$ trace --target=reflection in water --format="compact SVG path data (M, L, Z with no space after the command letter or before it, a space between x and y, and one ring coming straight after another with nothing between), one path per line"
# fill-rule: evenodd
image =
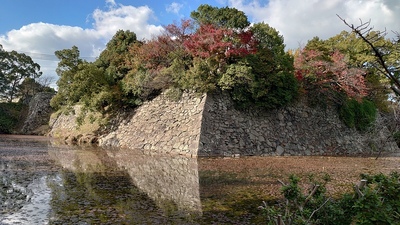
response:
M87 173L64 171L61 174L63 183L51 185L52 192L51 205L53 211L52 220L52 224L127 224L153 224L160 221L167 220L163 214L163 211L158 208L150 198L144 193L131 184L129 178L125 172L111 174L95 172L91 173ZM177 220L171 216L170 220Z
M0 168L2 177L0 191L3 205L0 212L0 224L157 224L162 223L171 224L197 224L193 219L201 215L201 208L199 194L199 185L196 159L189 159L182 157L156 157L144 155L140 152L117 150L105 150L97 148L56 145L46 141L36 142L29 140L5 140L0 134Z
M90 218L75 218L79 221L85 221L85 219L102 218L106 221L118 221L118 217L113 219L116 215L124 217L124 221L139 222L151 222L152 218L159 222L162 217L171 219L188 218L202 214L199 191L199 181L196 159L177 156L173 157L150 156L138 151L128 150L113 150L91 149L79 150L54 148L49 151L49 156L66 169L62 173L63 186L53 187L53 202L61 206L56 214L66 218L76 215L76 210L90 210ZM71 210L71 215L65 213ZM129 208L129 213L124 212ZM59 221L64 219L58 217Z
M329 173L334 183L327 190L331 191L357 181L360 173L387 173L391 171L400 171L400 158L381 158L377 160L370 158L312 157L255 157L233 158L202 158L196 159L177 156L156 156L146 155L139 151L102 149L97 148L57 145L45 139L41 140L4 137L0 134L0 224L181 224L259 224L265 222L265 218L258 210L258 206L265 200L270 200L279 193L281 185L276 179L286 180L290 173L308 179L311 174L318 176Z
M129 174L134 184L139 188L144 191L161 207L170 203L176 205L177 209L188 213L201 212L201 206L199 190L199 176L197 163L197 159L180 156L152 156L139 153L133 154L133 150L121 150L117 151L107 151L108 155L115 160L119 168L124 168Z
M18 188L22 193L26 193L25 197L27 203L23 204L15 202L14 206L18 208L15 213L6 215L1 221L2 224L48 224L49 220L49 214L51 210L50 206L51 190L47 184L48 176L43 176L42 178L36 179L30 184L26 188L22 187Z

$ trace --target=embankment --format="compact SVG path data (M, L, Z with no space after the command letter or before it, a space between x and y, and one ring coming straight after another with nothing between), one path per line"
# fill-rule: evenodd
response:
M152 153L161 153L185 155L194 157L199 156L227 156L250 155L367 155L376 153L382 150L386 152L398 152L399 150L395 142L390 139L390 133L387 128L377 123L372 131L363 133L345 126L334 109L312 108L301 102L279 109L267 111L253 109L237 110L229 97L223 93L216 93L199 96L191 93L184 93L180 101L173 101L163 94L139 107L131 112L124 114L124 118L109 125L111 132L98 138L98 143L102 146L138 149ZM76 131L76 127L74 115L64 115L60 114L56 119L52 126L51 134L70 134ZM95 130L99 128L94 126L92 131L79 132L80 137L93 136Z

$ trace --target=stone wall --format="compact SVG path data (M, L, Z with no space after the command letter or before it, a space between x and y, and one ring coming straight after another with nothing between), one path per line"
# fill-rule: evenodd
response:
M163 94L144 104L132 112L125 113L123 118L112 123L107 134L99 137L98 143L102 146L140 149L145 152L175 154L195 157L200 156L228 156L251 155L366 155L384 150L386 152L399 152L397 145L389 139L390 133L385 127L377 124L374 133L361 133L356 130L346 127L339 118L335 109L329 109L311 108L302 102L280 109L265 111L251 109L243 110L235 109L232 100L225 94L217 93L200 96L192 93L184 93L180 101L172 101ZM57 127L67 127L74 131L74 126L67 125L72 121L70 117L64 116L57 118L52 133L67 134L62 129L57 131Z
M168 97L162 94L151 101L145 103L124 119L117 126L115 130L99 139L99 144L102 146L119 147L137 149L142 149L145 151L192 156L197 156L197 152L200 135L200 129L204 104L205 100L204 96L197 96L194 94L184 93L180 101L171 101Z
M97 143L97 130L101 128L97 121L93 122L90 121L89 116L99 116L92 113L88 113L83 123L78 127L77 121L77 117L80 115L82 106L76 105L68 111L64 112L59 111L53 114L50 119L49 124L51 128L50 132L48 132L48 136L58 138L69 144L76 144Z
M29 111L27 117L25 121L22 129L20 133L25 134L31 134L42 135L48 132L49 128L48 123L50 116L52 112L52 109L50 105L50 101L54 94L52 93L38 93L33 97L29 103Z
M267 112L253 109L241 110L236 110L233 103L226 94L217 93L212 95L208 95L204 109L198 156L223 155L227 156L244 155L351 155L376 153L382 149L388 152L399 151L397 145L392 141L386 141L390 134L385 127L377 127L373 133L361 133L354 129L350 129L339 119L337 111L333 109L310 108L301 102L281 109L272 110Z

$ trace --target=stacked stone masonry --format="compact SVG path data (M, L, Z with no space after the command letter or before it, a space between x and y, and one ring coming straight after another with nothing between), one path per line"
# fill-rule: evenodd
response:
M42 92L44 93L39 93L34 96L30 101L29 106L29 111L27 117L24 122L23 127L20 133L23 134L36 134L43 135L48 129L48 123L50 116L52 112L52 109L50 105L50 101L54 94L52 93L46 93Z
M116 130L99 139L99 144L103 146L119 147L137 149L141 149L152 152L183 155L196 157L200 135L200 129L202 117L202 113L205 101L205 95L198 97L194 94L184 93L180 101L172 101L163 94L149 102L146 102L120 123Z
M204 109L198 156L202 156L223 155L221 156L254 155L350 155L366 155L379 152L382 148L385 152L393 152L398 151L397 145L392 141L388 141L389 131L384 127L378 127L375 132L368 132L362 133L348 127L339 119L337 111L332 109L311 108L299 101L294 105L279 109L267 111L253 109L237 110L227 94L218 93L212 95L208 95Z
M113 131L98 138L100 146L140 149L145 152L175 154L194 157L201 156L236 156L253 155L264 156L273 155L366 155L378 152L382 150L386 152L399 152L396 143L387 138L391 135L385 127L377 127L374 132L361 133L354 129L348 128L339 118L335 109L329 109L312 108L301 102L279 109L267 111L252 109L239 110L235 108L233 102L226 93L215 93L199 96L192 93L184 93L180 101L171 101L163 94L144 104L132 112L121 121L113 125Z

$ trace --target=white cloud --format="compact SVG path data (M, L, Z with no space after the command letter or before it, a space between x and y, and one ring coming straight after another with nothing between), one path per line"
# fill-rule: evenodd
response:
M138 38L151 38L151 36L158 33L162 31L163 27L149 24L150 20L155 18L152 10L147 6L136 7L119 5L119 7L110 9L109 11L103 11L97 8L93 13L93 18L95 22L93 26L99 35L106 37L111 37L117 30L121 29L134 31L137 34Z
M270 1L256 0L249 1L241 0L228 0L230 6L243 11L255 22L265 22L275 28L284 36L286 44L288 48L296 48L307 43L307 41L316 36L326 39L340 33L343 30L349 30L335 14L338 14L349 22L359 26L361 18L365 22L371 19L371 24L375 29L382 30L386 28L389 30L400 30L398 23L400 20L400 1L396 0L306 0L302 1L294 0L268 0Z
M106 4L112 7L116 6L117 5L115 1L116 0L106 0Z
M174 2L172 3L166 7L166 11L171 13L178 14L179 14L179 12L183 6L184 5L176 2Z
M98 56L100 52L104 49L105 45L119 29L134 31L139 39L148 39L159 33L163 30L162 26L157 26L150 23L155 17L153 12L149 7L145 6L140 7L126 6L119 4L117 5L114 0L106 0L107 10L96 9L92 14L93 27L89 29L85 29L78 27L51 24L47 23L32 23L15 30L12 30L5 34L0 36L0 44L8 51L14 50L31 55L34 61L40 64L44 75L56 77L55 70L58 61L54 54L56 50L70 48L75 45L79 48L82 57L91 60Z
M4 36L0 36L0 41L6 50L10 49L20 51L36 53L54 53L54 51L66 48L69 48L74 45L81 45L82 50L86 53L89 53L91 49L82 44L85 43L96 43L98 46L101 42L97 40L98 36L94 30L85 30L79 27L64 26L45 23L34 23L22 27L18 30L13 30L9 32Z

